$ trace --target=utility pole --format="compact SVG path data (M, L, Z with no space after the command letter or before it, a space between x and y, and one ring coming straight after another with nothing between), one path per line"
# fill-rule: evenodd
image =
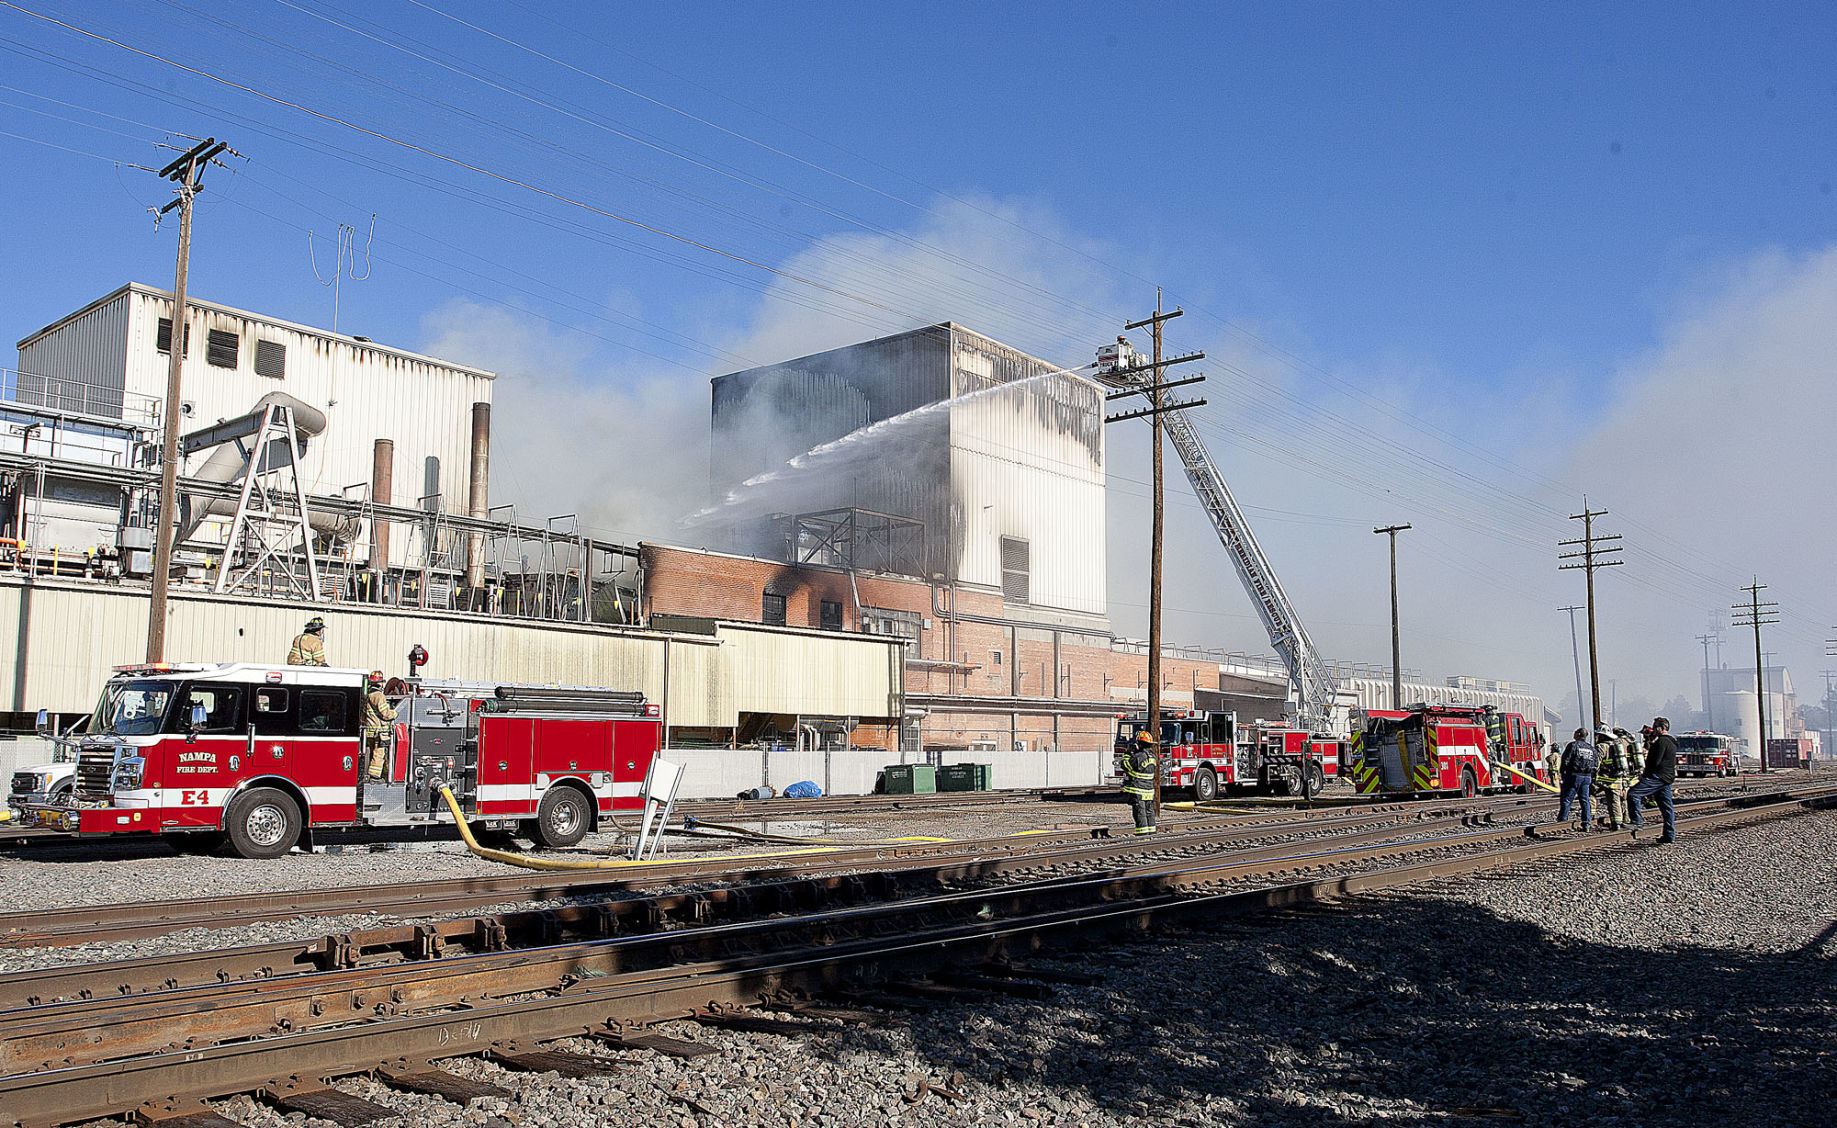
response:
M1833 717L1833 678L1837 678L1837 671L1827 669L1822 672L1826 682L1826 691L1825 706L1826 716L1825 737L1823 750L1825 757L1829 758L1837 754L1833 749L1833 740L1837 733L1837 721ZM1827 640L1827 655L1837 654L1837 640Z
M1623 564L1625 560L1608 558L1622 551L1618 546L1601 547L1601 542L1621 540L1619 534L1597 535L1592 528L1594 518L1606 515L1607 510L1595 511L1590 509L1584 496L1584 511L1569 518L1584 521L1584 538L1559 542L1559 547L1581 546L1580 550L1560 554L1559 560L1581 560L1577 563L1558 565L1561 570L1581 569L1585 571L1587 582L1586 604L1590 645L1590 682L1592 709L1592 731L1601 728L1602 720L1599 708L1599 683L1597 629L1594 588L1594 572L1600 568Z
M158 174L177 183L176 198L159 210L162 216L177 206L181 214L169 348L167 390L163 408L163 432L160 485L147 638L147 662L164 661L169 577L177 512L176 479L181 373L183 359L187 349L186 291L192 220L192 204L201 187L201 171L229 145L207 137L182 154Z
M1758 600L1759 591L1766 590L1767 585L1760 585L1756 575L1754 583L1743 588L1751 594L1748 603L1733 605L1736 616L1734 626L1752 626L1754 632L1759 738L1760 769L1763 774L1767 772L1766 753L1768 737L1766 689L1760 626L1778 623L1777 602Z
M1695 637L1704 647L1705 660L1703 688L1704 709L1706 716L1706 725L1709 732L1715 731L1710 680L1710 667L1709 648L1712 641L1720 643L1720 632L1712 630L1711 632Z
M1374 528L1374 534L1388 534L1389 538L1393 674L1392 681L1393 698L1392 709L1400 711L1403 707L1401 693L1402 669L1401 671L1396 547L1396 534L1413 526L1405 524Z
M1154 315L1125 325L1126 332L1147 326L1152 328L1152 362L1147 365L1129 363L1099 374L1106 384L1118 390L1106 395L1106 401L1141 394L1149 396L1149 407L1105 418L1106 423L1148 416L1152 424L1152 520L1146 725L1158 741L1161 736L1161 626L1164 520L1163 427L1162 412L1203 405L1205 400L1171 401L1163 399L1166 389L1204 380L1201 376L1169 383L1163 377L1165 367L1204 358L1200 351L1172 358L1163 358L1163 323L1183 315L1182 309L1164 313L1159 287ZM1161 775L1157 771L1154 801L1157 820L1162 802ZM1144 372L1148 377L1147 384L1136 383ZM1157 758L1163 762L1167 751L1162 747ZM1119 344L1127 345L1126 339L1118 337Z
M1590 704L1584 695L1579 662L1579 645L1577 639L1575 612L1585 609L1579 605L1568 605L1557 609L1569 613L1572 639L1572 659L1574 663L1579 712L1585 717Z

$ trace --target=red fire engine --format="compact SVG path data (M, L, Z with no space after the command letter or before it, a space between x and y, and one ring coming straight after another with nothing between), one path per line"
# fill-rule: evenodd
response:
M1348 767L1356 790L1362 794L1429 794L1452 791L1468 797L1487 791L1515 789L1530 791L1533 785L1499 764L1507 764L1542 782L1548 782L1541 731L1518 714L1495 711L1491 708L1419 704L1403 711L1369 710L1349 750Z
M548 847L573 845L613 810L641 810L640 789L661 741L659 710L635 693L586 688L395 680L387 689L398 715L382 780L364 779L361 721L366 673L358 670L231 663L212 665L158 664L117 668L81 735L65 739L76 754L75 788L64 802L25 804L21 821L80 834L162 834L182 849L214 849L226 839L242 857L279 857L315 830L424 825L452 821L439 790L450 786L470 822L484 829L521 829Z
M1202 803L1217 798L1221 787L1285 794L1299 790L1304 769L1311 775L1312 791L1318 792L1329 778L1337 778L1344 742L1311 735L1278 722L1254 721L1240 724L1232 711L1186 712L1162 716L1159 753L1163 788L1190 788ZM1121 762L1136 734L1147 726L1146 711L1119 716L1114 752L1114 774L1121 774Z
M1733 752L1734 737L1702 731L1677 734L1675 738L1677 746L1677 775L1682 776L1735 776L1739 769L1739 760Z

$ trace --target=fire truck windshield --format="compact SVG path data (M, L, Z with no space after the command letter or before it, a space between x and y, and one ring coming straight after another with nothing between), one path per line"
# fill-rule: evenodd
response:
M153 735L161 731L173 699L175 687L174 683L155 681L110 682L104 690L88 726L90 732L103 735Z
M1676 742L1680 751L1719 751L1725 739L1719 736L1693 736L1686 735L1677 737Z

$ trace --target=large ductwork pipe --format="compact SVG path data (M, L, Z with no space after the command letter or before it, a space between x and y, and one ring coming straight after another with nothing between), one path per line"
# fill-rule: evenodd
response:
M370 494L373 505L386 506L392 505L393 485L393 441L388 439L376 439L373 448L373 468ZM386 517L374 516L371 523L371 540L369 570L376 573L386 572L389 566L390 554L391 523Z
M277 404L291 409L296 432L302 439L317 436L327 428L327 418L323 412L285 393L273 392L264 395L245 416L215 425L210 431L233 432L241 423L250 425L243 435L258 435L267 407ZM202 466L191 477L209 482L227 484L240 480L248 471L250 460L241 444L225 440L217 444ZM204 521L216 516L232 516L238 503L230 498L204 498L186 495L180 501L181 540L188 539ZM309 508L308 517L314 531L348 537L351 532L348 521L335 514ZM277 464L286 454L278 452L269 465Z
M472 404L468 514L472 519L484 520L489 514L488 485L491 405L486 401ZM468 535L464 584L475 591L484 585L484 535L477 533Z

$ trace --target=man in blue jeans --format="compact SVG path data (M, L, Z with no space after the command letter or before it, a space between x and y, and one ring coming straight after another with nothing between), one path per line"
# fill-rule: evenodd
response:
M1592 826L1592 807L1591 794L1594 776L1598 763L1598 750L1588 741L1586 730L1578 727L1572 740L1564 749L1560 765L1562 776L1559 822L1568 822L1573 800L1579 796L1584 833L1588 833Z
M1663 844L1675 842L1675 813L1672 790L1676 775L1677 745L1670 735L1668 718L1655 717L1646 734L1646 759L1642 776L1626 796L1634 835L1642 828L1642 802L1648 795L1655 798L1662 817L1663 832L1657 842Z

